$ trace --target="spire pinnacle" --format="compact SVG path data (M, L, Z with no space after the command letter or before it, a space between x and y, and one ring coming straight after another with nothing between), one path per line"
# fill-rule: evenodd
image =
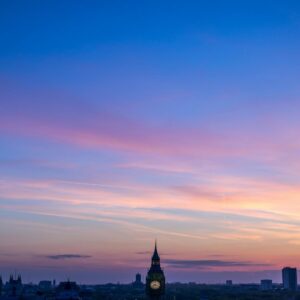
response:
M159 261L160 259L159 254L158 256L157 245L157 241L155 238L155 245L154 252L152 258L152 260Z

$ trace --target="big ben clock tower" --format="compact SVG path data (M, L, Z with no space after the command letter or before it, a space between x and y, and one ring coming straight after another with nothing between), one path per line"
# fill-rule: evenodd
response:
M164 273L160 266L160 258L157 251L157 245L155 241L155 247L154 252L152 257L151 266L148 272L146 279L146 293L149 298L154 300L161 299L161 296L163 296L165 291L165 278Z

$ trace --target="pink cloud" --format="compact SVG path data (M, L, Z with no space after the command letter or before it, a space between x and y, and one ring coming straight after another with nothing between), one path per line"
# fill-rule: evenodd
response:
M82 120L83 124L74 120L58 120L54 118L51 120L37 118L21 113L14 115L1 115L0 126L2 133L46 139L51 141L70 144L85 148L108 149L127 151L149 154L178 155L184 155L219 154L226 149L220 150L219 138L211 133L196 129L166 128L150 127L143 123L122 117L104 114L100 112L96 115L92 116L84 115L87 119L86 123ZM91 116L95 120L90 121Z
M270 139L238 131L226 132L219 128L210 128L197 124L187 126L183 124L171 125L150 125L140 117L134 118L125 113L126 107L123 111L125 115L117 114L114 109L108 110L79 99L75 96L61 91L57 92L42 90L31 90L10 84L6 86L2 81L1 92L4 100L0 112L0 131L4 134L37 138L86 148L101 149L110 149L118 151L126 151L144 154L157 154L167 156L213 157L218 156L223 157L244 156L248 154L259 153L263 154L272 152L280 146Z

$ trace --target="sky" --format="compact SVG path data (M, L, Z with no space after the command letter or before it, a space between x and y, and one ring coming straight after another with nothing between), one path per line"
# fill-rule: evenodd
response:
M299 139L300 115L300 2L291 0L163 1L130 0L126 1L6 0L0 2L0 273L5 281L11 272L21 273L25 282L49 279L64 280L68 278L83 283L132 282L137 271L145 278L156 238L167 281L219 283L231 278L235 282L258 282L266 277L281 282L280 268L290 265L300 268L300 143Z

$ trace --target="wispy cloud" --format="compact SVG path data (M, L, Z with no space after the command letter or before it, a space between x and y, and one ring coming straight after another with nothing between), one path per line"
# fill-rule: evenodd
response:
M267 267L271 265L269 264L262 263L258 263L247 261L236 261L214 260L187 260L169 259L165 259L164 262L169 265L173 267L180 268L201 268L226 267L247 267L251 266L258 267Z
M149 255L153 253L150 251L140 251L135 253L138 255Z
M138 255L152 255L153 253L153 251L139 251L135 253ZM160 255L164 256L171 255L173 254L171 253L169 253L160 251Z
M55 169L73 169L75 165L76 164L61 162L55 162L50 160L34 159L25 158L21 158L19 159L1 159L0 162L0 166L3 167L9 167L7 168L15 167L19 167L17 168L24 167L37 167Z
M82 259L89 258L93 257L89 255L73 254L58 254L56 255L51 255L45 256L49 259L57 260L72 259Z
M206 153L206 154L219 152L220 147L219 142L221 138L219 135L208 130L197 127L193 128L187 128L180 126L176 128L164 126L154 126L137 118L123 114L119 114L109 109L102 109L82 101L74 100L74 95L64 95L53 93L49 96L49 92L39 91L34 93L30 92L29 100L23 94L15 95L15 88L13 93L3 87L3 93L8 100L0 113L0 132L15 134L22 136L39 138L61 143L75 145L78 147L98 149L112 149L120 151L130 151L147 154L152 153L163 155L168 155ZM50 101L44 101L42 106L38 103L40 98ZM69 113L62 116L61 111L66 111ZM72 113L70 113L70 103L72 103ZM32 107L28 108L28 102L31 102ZM52 99L59 99L62 101L57 101Z

